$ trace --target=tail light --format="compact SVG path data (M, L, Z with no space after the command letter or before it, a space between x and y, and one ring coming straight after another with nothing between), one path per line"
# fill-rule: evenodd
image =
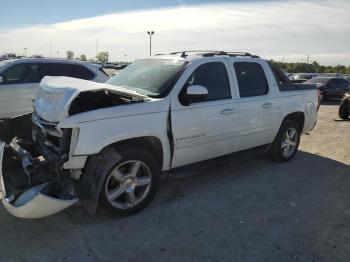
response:
M319 111L321 100L320 90L317 88L318 103L317 107L317 111Z

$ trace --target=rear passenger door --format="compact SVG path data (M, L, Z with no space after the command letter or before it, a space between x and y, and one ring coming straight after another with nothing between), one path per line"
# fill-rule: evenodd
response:
M240 98L238 105L239 114L238 117L239 139L239 150L243 150L270 143L273 141L273 133L274 127L278 113L275 101L273 89L269 86L268 79L266 76L268 71L267 66L259 61L250 60L252 61L234 59L233 68L236 77L235 81L238 88Z
M342 88L337 78L334 78L329 81L328 86L326 90L326 95L330 98L334 98L341 97L343 93Z
M39 84L39 79L38 75L39 65L36 63L20 63L12 66L7 69L1 74L3 81L0 85L0 119L5 118L17 116L21 114L28 113L33 111L33 100L34 96Z

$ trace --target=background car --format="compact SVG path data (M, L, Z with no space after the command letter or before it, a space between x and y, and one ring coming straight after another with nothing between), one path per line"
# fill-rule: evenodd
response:
M343 97L346 92L350 91L350 83L346 80L342 78L336 77L316 77L314 78L309 80L304 83L307 84L314 84L319 88L321 96L321 101L323 100L324 101L330 99L336 98L338 99Z
M344 75L344 79L345 79L350 82L350 75Z
M13 117L22 114L27 113L32 111L33 106L32 100L41 80L45 76L66 76L99 82L105 82L110 78L103 70L101 66L81 61L61 59L42 59L28 58L26 59L7 60L0 62L0 119Z
M343 75L344 74L338 73L321 73L317 75L320 77L333 77L344 78Z
M345 93L341 101L341 103L339 107L338 113L340 118L344 120L347 120L349 118L350 114L350 92L346 92L348 93Z
M308 80L313 78L314 77L318 75L315 73L296 73L294 74L290 77L290 78L293 83L302 83Z

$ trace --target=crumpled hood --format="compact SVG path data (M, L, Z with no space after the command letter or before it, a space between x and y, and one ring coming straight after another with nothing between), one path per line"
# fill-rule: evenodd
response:
M47 121L57 123L68 117L68 113L70 105L75 98L82 92L91 92L104 90L122 95L130 96L133 100L138 101L148 100L148 97L137 93L134 91L121 87L84 80L67 77L55 77L45 76L41 82L39 89L36 94L34 104L35 111L38 116Z

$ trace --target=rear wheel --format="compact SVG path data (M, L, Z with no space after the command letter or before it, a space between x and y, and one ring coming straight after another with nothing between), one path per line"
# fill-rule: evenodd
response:
M297 122L290 120L285 120L282 124L280 129L271 147L270 151L270 155L273 160L280 162L285 162L291 160L297 152L300 141L300 137L301 129Z
M340 106L339 109L338 114L341 119L346 120L349 118L349 112L348 103L347 103L344 101L343 101Z

